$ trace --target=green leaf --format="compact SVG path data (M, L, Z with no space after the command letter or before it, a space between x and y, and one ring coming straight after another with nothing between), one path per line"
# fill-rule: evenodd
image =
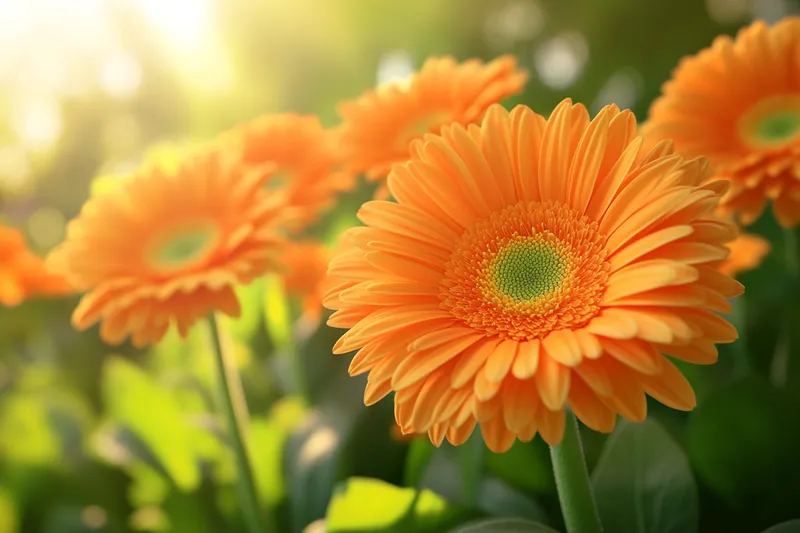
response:
M797 495L800 491L800 456L797 452L797 436L800 432L800 404L785 389L777 389L765 381L752 377L734 384L712 395L692 413L689 419L686 438L687 450L693 465L699 476L722 500L735 509L747 509L741 518L750 521L756 527L796 517Z
M762 532L763 533L800 533L800 519L796 519L773 526Z
M607 442L592 476L594 491L603 525L609 531L648 533L690 533L698 531L698 494L687 457L679 446L659 424L651 418L640 424L622 423Z
M434 533L442 531L462 521L466 517L463 512L452 507L440 497L429 491L425 490L418 492L413 489L397 487L378 480L367 478L350 478L339 486L329 506L327 516L327 533L379 532L384 533Z
M487 519L468 523L452 530L448 533L558 533L558 531L540 523L516 519Z
M131 363L119 357L111 357L105 365L103 380L103 394L106 407L110 417L129 428L152 452L178 487L185 491L190 491L197 487L200 480L199 468L195 457L193 441L194 429L188 425L176 399L169 391L157 385L147 374Z

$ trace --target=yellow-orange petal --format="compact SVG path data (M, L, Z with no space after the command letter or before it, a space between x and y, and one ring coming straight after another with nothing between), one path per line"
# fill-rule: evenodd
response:
M690 409L694 401L690 386L666 356L706 365L717 358L715 343L733 341L737 333L718 313L730 310L729 299L741 293L741 285L718 269L736 229L715 210L728 185L710 179L704 160L684 160L667 140L643 150L633 114L610 105L591 121L585 108L566 99L547 119L522 106L508 112L498 105L490 108L481 124L448 126L411 144L408 161L394 166L387 181L394 200L365 203L358 215L365 226L348 231L328 270L332 281L324 303L336 312L333 324L349 328L333 348L336 354L358 350L350 370L369 371L368 402L395 391L395 418L406 433L427 432L433 443L462 443L477 423L489 448L499 452L538 433L551 445L562 439L567 408L596 431L612 431L617 414L636 422L647 416L647 395L679 409Z
M215 311L234 316L239 313L239 306L231 288L237 284L245 284L273 268L280 240L275 231L284 210L283 196L266 193L262 188L271 168L245 168L224 154L211 150L196 153L168 173L160 167L145 167L114 190L90 199L69 226L67 239L53 251L47 260L76 287L86 292L73 315L73 324L82 329L101 321L101 335L108 343L117 344L130 337L137 346L158 342L172 323L184 337L190 326L205 315Z
M393 164L406 160L409 155L409 144L428 132L439 133L442 126L455 122L465 125L480 120L490 105L521 91L528 75L517 69L516 60L513 56L504 56L486 64L474 59L460 64L450 57L429 59L405 84L388 84L366 92L356 100L343 102L338 106L342 123L337 133L340 147L349 170L358 173L366 173L372 179L384 178Z

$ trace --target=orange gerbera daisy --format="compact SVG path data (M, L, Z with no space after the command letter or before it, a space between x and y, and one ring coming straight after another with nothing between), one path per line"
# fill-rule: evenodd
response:
M135 346L142 346L160 340L172 322L176 322L180 335L186 336L191 325L212 310L236 317L240 309L232 285L249 282L275 265L273 256L280 243L273 230L282 212L281 196L262 190L273 167L247 168L219 153L200 153L185 160L175 172L166 173L157 167L151 167L126 180L113 190L90 199L84 206L78 218L69 224L67 239L50 256L53 267L64 274L77 288L87 291L73 315L73 325L82 330L101 320L100 337L112 344L118 344L130 335Z
M729 298L742 293L741 285L715 268L729 255L724 243L734 237L736 228L713 213L728 184L724 181L708 182L704 159L684 161L666 140L645 153L633 114L608 105L591 122L585 107L565 99L547 120L521 105L509 113L498 105L491 108L481 126L448 126L412 146L410 161L394 167L387 183L396 202L368 202L358 213L366 227L351 228L343 236L344 249L333 258L328 271L333 283L324 304L335 311L328 324L349 329L334 346L335 354L359 350L349 367L352 375L369 372L364 402L371 405L395 390L395 418L405 433L428 432L432 442L464 443L478 422L487 445L497 453L508 449L516 439L531 440L538 431L550 445L561 441L567 405L589 428L610 433L617 413L635 422L646 417L646 393L674 409L692 410L696 399L689 383L665 354L692 363L709 364L717 359L716 343L736 340L737 331L715 312L730 312Z
M0 225L0 304L11 307L18 305L28 298L35 295L49 295L56 296L70 293L72 289L64 278L49 271L46 267L43 260L30 251L26 246L25 239L19 230Z
M653 103L645 131L658 137L672 138L678 151L688 157L707 155L717 177L731 180L731 188L723 198L722 207L726 212L738 214L743 225L750 224L760 216L768 200L773 199L776 218L784 227L792 227L800 223L800 18L787 18L771 28L759 21L741 31L734 41L728 36L718 37L711 47L681 61L670 81L664 85L663 95Z
M248 165L276 164L277 170L266 183L269 189L282 189L287 197L287 207L292 208L294 212L287 229L297 232L317 220L318 216L332 205L338 193L353 187L354 180L351 174L342 171L334 133L324 129L317 117L288 113L264 116L238 127L226 136L226 140L238 148L244 163Z
M480 120L490 105L522 91L528 75L518 69L514 56L504 56L484 65L480 60L472 60L459 64L451 57L429 59L405 86L393 83L368 91L358 99L340 104L339 112L343 120L340 130L340 141L345 160L353 172L366 172L368 178L375 180L384 178L393 164L407 160L411 141L429 132L438 133L443 125L455 122L466 124Z
M758 267L761 263L763 259L769 252L771 247L769 242L759 236L751 234L741 234L734 240L726 245L730 252L729 257L719 265L720 271L731 276L735 276L740 273L752 270Z
M284 285L288 294L301 300L303 304L303 310L306 317L312 320L318 320L322 309L322 304L327 276L327 267L332 252L320 242L310 241L290 241L282 249L280 262L284 269Z

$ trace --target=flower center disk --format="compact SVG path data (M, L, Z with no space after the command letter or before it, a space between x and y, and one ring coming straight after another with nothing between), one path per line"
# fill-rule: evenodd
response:
M184 268L200 262L214 249L218 236L218 228L212 223L201 223L183 225L157 237L151 246L149 256L151 265L160 271L172 271Z
M541 338L555 330L582 326L598 313L601 299L607 285L609 266L603 246L606 238L599 233L597 224L569 207L551 202L541 203L523 203L506 208L479 222L462 236L451 257L439 292L443 306L471 327L493 335L519 340Z
M742 136L747 143L755 147L762 147L767 148L780 146L800 137L800 94L789 94L770 97L757 103L746 112L741 121Z
M565 262L553 245L542 238L537 238L542 234L531 237L514 239L503 249L498 252L493 263L492 269L496 286L500 293L517 301L529 300L545 296L557 288L564 278Z

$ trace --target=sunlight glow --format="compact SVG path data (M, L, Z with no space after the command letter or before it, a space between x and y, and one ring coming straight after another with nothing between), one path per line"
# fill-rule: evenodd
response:
M189 49L201 43L208 33L211 16L211 0L128 0L143 11L153 26L175 45Z

